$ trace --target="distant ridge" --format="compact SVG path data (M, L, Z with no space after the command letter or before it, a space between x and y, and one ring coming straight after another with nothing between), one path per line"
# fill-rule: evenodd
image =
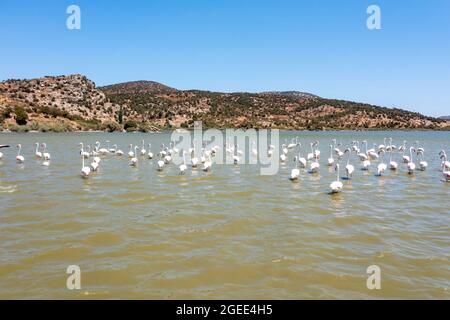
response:
M439 119L448 120L450 120L450 116L443 116L439 117Z
M134 81L116 84L100 87L98 88L106 94L129 94L160 93L175 92L178 90L157 82L151 81L139 80L141 81Z

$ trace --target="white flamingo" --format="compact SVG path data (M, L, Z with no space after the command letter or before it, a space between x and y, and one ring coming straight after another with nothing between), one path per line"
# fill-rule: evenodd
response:
M207 172L211 171L212 165L211 157L209 156L205 162L204 161L203 167L203 171Z
M408 173L410 174L414 174L413 173L416 168L416 166L415 163L411 160L413 160L412 155L413 150L415 150L414 147L411 146L410 149L410 153L409 162L407 164Z
M387 168L387 166L384 162L384 154L385 156L384 148L380 150L380 154L381 153L383 154L382 159L380 164L378 164L377 171L378 176L382 176L385 172Z
M398 166L398 163L392 160L392 156L393 150L391 147L390 154L389 164L390 170L394 170L393 171L397 170Z
M46 152L47 145L45 144L47 143L42 143L43 151L42 155L45 160L51 160L51 156L50 153Z
M18 153L16 157L16 161L19 163L23 163L25 160L24 156L21 155L21 148L22 148L21 144L18 144L17 147L18 149Z
M328 166L333 166L333 165L335 161L333 155L333 145L330 145L330 158L328 160Z
M298 161L297 157L294 157L294 160L295 166L291 171L291 173L289 179L292 181L298 180L300 174L300 170L298 168Z
M421 150L418 152L417 153L418 157L420 157L419 160L419 168L421 171L425 171L427 168L428 167L428 163L427 162L423 160L424 153L424 149L422 147Z
M133 158L135 157L135 153L133 151L133 145L131 144L130 143L129 148L128 156L129 158Z
M88 178L91 172L91 171L90 167L85 166L84 158L85 159L82 155L81 157L82 161L81 176L84 178Z
M130 166L132 166L136 167L138 163L137 153L138 147L139 146L135 146L134 149L134 157L131 158L130 162Z
M162 159L163 156L161 152L160 154L160 160L158 160L157 165L157 169L158 171L162 171L165 165L164 161Z
M346 169L347 179L351 179L352 175L354 171L354 166L350 164L351 151L350 149L346 149L344 153L348 153L348 157L347 162L345 169Z
M140 151L141 155L141 156L145 156L147 154L147 150L145 148L145 142L146 141L142 140L142 147Z
M147 155L148 159L153 159L153 155L154 156L152 152L151 151L151 143L149 143L148 146L148 153Z
M124 154L125 153L121 150L117 148L119 147L116 145L114 145L115 149L115 152L114 153L118 156L123 156Z
M186 156L186 151L183 151L183 162L179 167L179 173L180 175L184 175L186 171L187 168L185 156Z
M42 159L42 152L39 151L39 143L37 142L35 143L36 147L35 154L36 158L40 159L41 157Z
M331 183L330 185L330 189L331 193L337 193L341 192L343 188L343 184L340 180L340 175L339 170L340 172L340 168L339 164L336 164L335 169L337 172L337 180Z
M82 142L80 143L79 144L81 148L80 150L80 154L83 158L87 158L86 159L90 157L90 156L89 152L85 152L84 149L84 145Z
M447 169L443 166L442 172L445 180L446 182L450 182L450 171L444 171Z

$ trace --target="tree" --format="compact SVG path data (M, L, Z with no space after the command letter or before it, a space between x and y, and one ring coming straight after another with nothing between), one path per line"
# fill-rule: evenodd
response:
M15 110L16 119L16 123L19 125L25 125L27 124L28 116L27 112L21 107L16 107Z

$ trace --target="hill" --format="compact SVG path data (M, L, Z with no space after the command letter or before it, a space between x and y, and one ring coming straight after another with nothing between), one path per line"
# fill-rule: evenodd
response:
M97 88L95 83L80 74L66 76L50 77L27 80L8 80L0 83L0 128L16 131L40 130L46 131L101 130L153 131L170 128L193 127L194 121L202 120L205 127L305 129L309 130L352 129L380 130L385 129L421 129L450 130L450 122L399 109L392 109L354 102L321 98L312 94L294 91L253 93L224 93L195 90L181 91L153 81L136 81Z
M178 90L167 86L157 82L151 81L132 81L134 82L129 82L117 84L102 87L98 88L106 94L132 94L157 93L174 92Z
M439 117L439 119L448 120L450 120L450 116L443 116Z

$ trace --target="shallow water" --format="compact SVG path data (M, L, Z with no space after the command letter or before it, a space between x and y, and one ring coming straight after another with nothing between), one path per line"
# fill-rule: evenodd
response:
M215 165L210 173L188 169L186 176L179 176L177 167L173 165L160 172L155 171L156 160L141 159L137 168L129 167L127 157L108 156L103 158L98 172L88 179L81 179L77 144L81 141L91 145L96 141L110 140L127 152L129 143L152 142L154 154L161 142L169 142L169 134L114 134L92 133L50 134L0 134L0 144L22 144L26 161L22 166L15 163L16 148L3 149L4 157L0 162L0 298L46 298L69 299L85 298L190 299L288 299L449 298L450 264L449 183L443 182L437 154L443 148L450 154L450 132L281 132L280 140L299 136L303 145L318 139L322 154L320 174L311 175L302 169L299 183L287 180L292 166L293 153L275 176L260 176L258 167L250 165L231 166ZM429 170L408 175L402 163L398 172L387 172L383 178L359 170L359 160L352 158L356 171L352 180L345 181L342 194L327 194L329 184L336 179L334 170L326 166L330 140L335 138L347 145L353 140L367 140L371 143L382 143L385 136L392 136L397 147L404 139L412 142L418 139L425 147ZM82 270L82 289L71 291L66 288L66 267L77 264ZM33 158L36 141L46 142L52 155L51 165L47 168ZM368 290L366 268L378 264L382 273L382 290ZM400 163L401 155L395 154L395 160ZM302 147L304 155L310 149Z

